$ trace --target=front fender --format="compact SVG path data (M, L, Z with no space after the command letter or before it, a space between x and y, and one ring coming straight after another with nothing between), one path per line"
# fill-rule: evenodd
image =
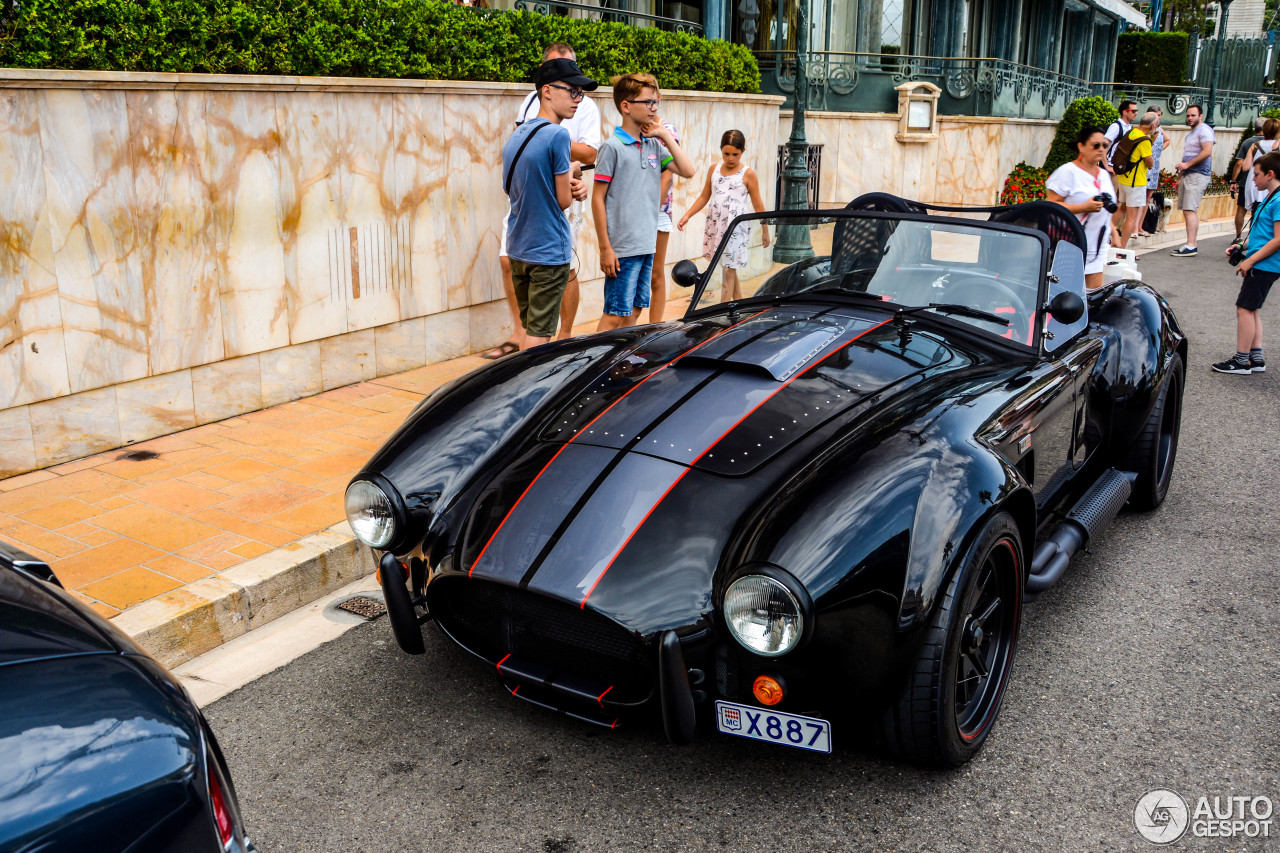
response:
M401 554L421 544L426 533L456 505L460 496L488 470L507 464L535 439L550 417L632 348L640 334L598 335L540 347L505 358L450 382L427 397L362 468L356 479L377 474L387 479L399 494L406 516L404 530L387 548Z
M981 413L952 401L923 422L892 430L811 467L790 484L757 538L753 558L785 568L804 584L814 601L818 622L811 646L841 661L843 671L867 687L883 682L914 650L946 583L985 519L1004 506L1012 508L1023 531L1034 531L1034 503L1022 474L974 437L982 420Z

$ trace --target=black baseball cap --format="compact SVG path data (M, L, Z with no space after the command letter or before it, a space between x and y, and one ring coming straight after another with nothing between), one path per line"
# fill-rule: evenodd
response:
M533 81L536 87L562 81L585 91L595 91L599 86L598 82L584 75L580 68L573 60L566 58L555 58L544 62L536 68L533 74Z

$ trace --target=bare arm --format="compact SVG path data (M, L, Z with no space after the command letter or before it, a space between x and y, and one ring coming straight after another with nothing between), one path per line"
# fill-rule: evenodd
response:
M565 172L554 176L555 182L556 199L559 206L562 210L568 208L572 202L571 176L571 172Z
M1203 162L1212 156L1214 142L1205 142L1200 153L1185 165L1188 167L1193 166Z
M1102 202L1093 199L1083 202L1075 204L1067 204L1065 201L1065 196L1060 195L1048 189L1046 193L1047 200L1060 204L1073 213L1079 215L1084 215L1095 212L1103 208Z
M1214 142L1207 142L1203 144L1201 152L1190 161L1181 162L1175 165L1175 169L1179 171L1184 171L1204 161L1208 158L1212 156Z
M715 167L713 166L708 169L707 177L702 191L691 208L682 216L677 225L678 229L683 231L689 219L704 208L711 198L712 190L712 177Z
M583 165L593 165L596 161L597 153L597 149L584 143L574 142L571 145L571 159Z
M642 131L647 136L651 136L660 140L666 147L673 159L667 164L666 169L686 178L693 177L696 172L696 168L688 156L676 140L670 130L656 120Z
M592 212L597 235L600 257L600 268L607 277L616 277L619 271L618 259L611 246L608 235L606 207L605 202L609 185L608 181L597 180L592 196Z
M756 174L753 169L747 168L744 174L744 184L748 191L754 212L762 212L765 210L759 190L759 184ZM769 228L767 222L761 222L763 246L766 247L770 246Z
M1237 267L1237 274L1243 275L1251 269L1260 261L1276 252L1280 247L1280 235L1272 239L1258 249L1251 255L1242 261Z

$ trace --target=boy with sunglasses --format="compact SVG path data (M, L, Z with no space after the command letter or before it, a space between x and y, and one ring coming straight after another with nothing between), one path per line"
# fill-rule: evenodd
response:
M693 163L658 116L660 96L656 79L649 74L629 74L613 79L613 99L623 120L599 149L596 165L592 209L599 243L601 270L606 275L604 289L605 302L598 332L638 323L641 310L649 306L652 267L656 245L662 172L669 171L688 179L695 171Z
M599 84L584 75L573 60L558 58L543 62L533 74L539 101L538 116L519 125L503 147L503 186L511 201L506 244L514 289L526 348L547 342L555 333L564 291L569 279L572 250L570 224L562 212L571 205L575 190L582 194L581 181L572 175L571 138L560 122L575 115L584 91L594 90Z
M568 92L579 104L573 117L563 120L560 125L569 132L571 141L571 160L584 169L594 165L601 139L601 115L596 103L579 88ZM578 237L585 214L587 188L584 181L581 195L575 194L574 201L564 213L569 222L572 248L569 279L561 301L559 341L571 337L580 299L578 280L579 255L577 251ZM500 234L499 260L503 279L504 296L512 318L513 330L511 337L501 345L480 354L482 358L495 359L520 350L523 343L523 334L511 274L506 242L509 212L503 218ZM535 89L524 98L516 114L516 127L537 117L540 109L539 91ZM553 42L543 50L542 63L554 59L567 59L576 62L576 54L572 46L563 42Z

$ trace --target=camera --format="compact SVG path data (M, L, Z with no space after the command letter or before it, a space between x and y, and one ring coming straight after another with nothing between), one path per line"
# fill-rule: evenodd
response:
M1093 197L1093 200L1101 202L1106 212L1114 214L1118 209L1118 205L1112 196L1108 193L1102 193Z
M1233 266L1238 265L1245 257L1245 253L1243 245L1238 242L1233 242L1230 246L1228 252L1228 261Z

